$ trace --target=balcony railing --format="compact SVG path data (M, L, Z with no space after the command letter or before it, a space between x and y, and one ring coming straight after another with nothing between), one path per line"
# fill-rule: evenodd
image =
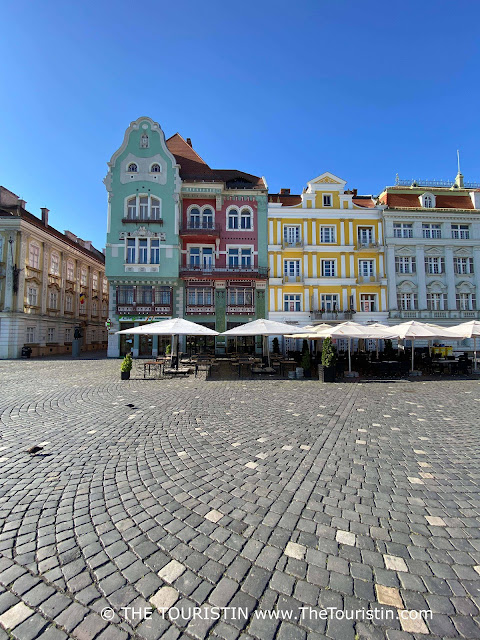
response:
M372 284L379 283L379 279L377 276L373 275L371 276L358 276L357 281L358 284Z
M145 304L141 303L127 304L117 303L117 314L130 315L144 314L151 315L172 315L172 305L154 304Z
M268 276L268 268L264 267L207 267L187 265L180 266L180 273L181 277L200 277L211 276L217 278L226 278L239 277L251 279L266 279Z
M221 229L221 225L212 223L203 222L189 221L185 227L181 231L181 235L210 235L219 236Z
M356 244L356 250L375 250L379 248L381 243L377 242L365 242L358 240Z
M145 224L145 223L150 224L157 224L161 226L163 225L163 219L161 218L151 218L139 217L131 218L127 217L122 219L122 223L126 223Z
M302 275L292 276L288 276L284 275L283 278L283 282L284 284L291 283L300 283L304 280L303 279Z
M480 319L480 310L393 310L389 312L391 318L411 319L420 319L424 320L439 319L448 319L452 320L467 319Z
M311 314L314 320L333 321L343 321L352 320L354 313L353 311L340 311L336 312L332 311L312 311Z
M227 305L226 312L228 314L251 314L255 312L255 305Z
M215 305L186 305L186 314L215 314Z

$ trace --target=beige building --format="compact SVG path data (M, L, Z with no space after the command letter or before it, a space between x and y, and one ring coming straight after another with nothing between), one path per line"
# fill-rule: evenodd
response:
M92 247L91 242L82 240L69 231L62 233L48 225L48 209L41 209L41 220L26 210L26 203L4 187L0 187L0 359L20 357L23 346L31 347L31 357L67 353L71 353L76 328L81 327L81 350L86 351L106 349L107 339L108 287L105 275L105 259L103 253Z

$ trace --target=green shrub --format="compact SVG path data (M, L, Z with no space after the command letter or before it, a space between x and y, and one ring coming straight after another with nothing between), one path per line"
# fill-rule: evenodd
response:
M274 354L279 354L280 352L279 345L279 341L277 337L274 337L272 343L272 349Z
M165 351L165 353L167 356L171 354L171 344L169 344L171 343L167 344Z
M306 371L310 371L311 367L311 357L309 351L303 351L301 363L301 367Z
M132 368L133 364L133 362L131 354L130 353L125 356L125 357L122 362L121 367L121 371L124 372L130 372Z
M322 355L321 362L324 367L330 367L335 365L336 359L336 350L334 346L330 337L326 337L323 343Z

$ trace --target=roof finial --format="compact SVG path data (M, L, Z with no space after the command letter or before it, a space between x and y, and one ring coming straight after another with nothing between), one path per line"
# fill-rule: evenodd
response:
M460 169L460 156L458 148L457 150L457 160L458 172L456 177L455 184L458 188L462 188L464 187L463 176Z

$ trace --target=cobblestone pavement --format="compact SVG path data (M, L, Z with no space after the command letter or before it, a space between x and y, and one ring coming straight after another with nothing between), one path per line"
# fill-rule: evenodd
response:
M119 360L60 360L0 362L0 638L101 640L201 638L278 640L456 638L480 638L480 427L479 420L480 382L476 381L411 382L321 385L316 381L245 380L208 382L203 379L119 381ZM318 611L327 606L347 611L345 618L331 613L326 621ZM348 619L353 611L374 610L376 619ZM433 611L416 620L398 611ZM262 618L261 611L283 612L284 619ZM36 456L26 452L33 444L44 447Z

